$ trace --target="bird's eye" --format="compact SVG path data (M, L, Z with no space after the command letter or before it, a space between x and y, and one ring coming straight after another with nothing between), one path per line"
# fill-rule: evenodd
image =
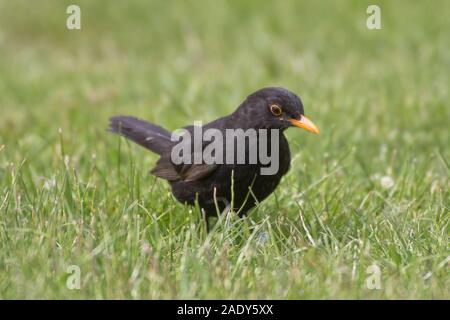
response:
M271 113L275 116L280 116L282 114L282 110L281 107L275 104L271 105L270 104L270 109Z

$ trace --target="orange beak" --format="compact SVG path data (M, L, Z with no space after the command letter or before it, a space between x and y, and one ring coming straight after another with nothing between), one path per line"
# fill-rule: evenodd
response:
M317 134L321 133L320 132L316 125L310 120L303 115L301 115L300 118L300 120L294 119L290 119L288 120L291 124L295 126L306 130L313 133Z

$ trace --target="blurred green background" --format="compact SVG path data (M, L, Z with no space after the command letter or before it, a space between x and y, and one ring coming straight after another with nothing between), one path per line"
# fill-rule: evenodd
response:
M0 298L362 298L448 298L449 145L450 1L148 1L3 1L0 5ZM306 113L323 132L319 137L293 130L288 133L294 159L290 175L284 179L277 192L244 222L238 221L206 236L200 219L170 197L167 184L146 174L157 159L153 154L124 142L105 132L110 115L129 114L175 129L198 120L209 121L233 111L248 94L264 86L283 86L301 95ZM364 285L366 267L377 262L383 271L383 290L367 290ZM67 290L65 268L72 263L82 267L82 290ZM381 8L382 30L366 29L367 5L378 4ZM81 30L66 29L66 7L72 3L81 7ZM265 230L270 240L266 248L254 243L256 230ZM382 177L393 179L394 187L384 188L380 183ZM304 203L301 222L298 202Z

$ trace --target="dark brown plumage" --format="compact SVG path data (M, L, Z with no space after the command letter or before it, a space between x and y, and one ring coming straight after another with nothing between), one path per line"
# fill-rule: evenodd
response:
M159 126L128 116L118 116L110 118L110 130L123 136L160 155L156 167L150 172L156 176L167 180L171 186L173 194L179 202L194 206L196 199L208 218L222 211L233 201L233 209L241 215L245 214L259 202L263 201L275 190L281 179L289 170L291 157L288 143L283 133L286 128L293 126L300 127L312 132L318 133L318 129L305 117L302 102L294 93L282 88L264 88L249 95L233 113L204 125L203 130L214 128L225 134L225 129L279 129L279 171L273 175L261 175L260 169L265 166L258 161L256 164L186 164L174 165L171 159L171 151L176 142L171 141L171 133ZM186 130L193 134L193 126L187 126ZM281 114L278 114L279 109L273 110L274 106L281 108ZM247 155L249 146L247 142L245 149ZM270 138L268 146L270 151ZM226 151L224 147L224 156Z

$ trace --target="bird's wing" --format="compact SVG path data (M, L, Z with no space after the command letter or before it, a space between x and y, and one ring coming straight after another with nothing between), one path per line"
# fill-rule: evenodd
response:
M165 179L169 181L197 181L203 179L207 177L211 174L218 168L218 164L208 164L204 163L196 164L183 164L175 165L171 160L171 156L169 151L161 157L158 162L156 166L150 173L158 177ZM184 128L186 130L192 135L194 128L192 125ZM210 141L203 141L202 150L209 144L212 142ZM191 161L194 157L193 154L194 148L192 144L191 149Z
M199 164L182 164L176 165L172 162L170 158L170 154L164 154L158 161L154 169L151 170L150 173L158 177L165 179L169 181L197 181L205 178L214 172L218 168L218 164L207 164L203 163Z
M170 159L170 155L164 155L160 157L160 158L157 162L156 166L149 173L155 176L169 181L177 181L181 180L181 177L178 172L176 166L172 163Z
M158 161L155 167L150 172L151 174L169 181L195 181L200 180L207 177L217 169L218 165L214 164L209 165L204 163L200 164L184 164L176 165L172 163L169 156L163 155Z
M157 163L155 168L150 171L151 174L169 181L194 181L203 179L213 172L217 167L217 165L197 164L185 164L177 165L173 164L170 157L172 148L175 144L171 139L171 133L161 127L140 119L128 116L118 116L110 118L110 131L121 135L141 145L148 149L161 155ZM184 128L193 134L193 126L189 126ZM207 146L210 142L203 142L203 148Z
M211 174L217 169L218 165L216 164L193 164L191 165L184 165L182 171L181 175L183 181L197 181L207 177Z

